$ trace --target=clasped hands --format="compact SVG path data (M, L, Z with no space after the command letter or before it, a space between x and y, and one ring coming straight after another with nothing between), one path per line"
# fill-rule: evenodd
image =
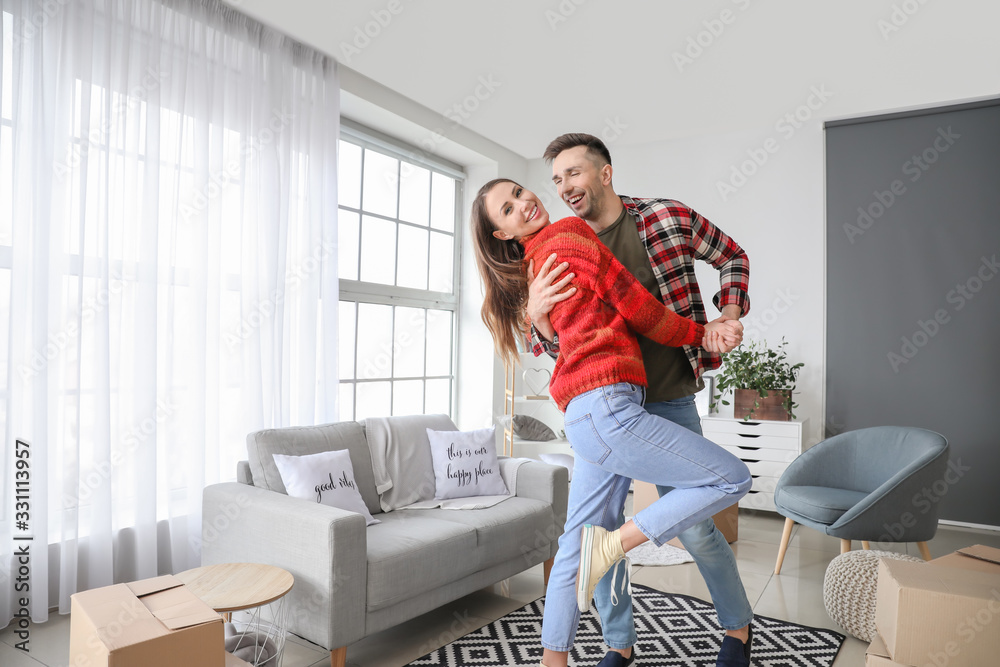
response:
M551 341L554 335L554 331L549 321L548 314L556 304L572 296L576 291L575 287L567 287L575 274L570 273L559 279L560 274L569 267L568 261L554 267L557 257L553 253L546 260L535 275L533 262L529 263L527 274L528 290L528 301L526 307L528 316L541 335ZM706 351L718 354L729 352L742 342L743 326L740 321L723 315L705 325L705 333L702 344Z

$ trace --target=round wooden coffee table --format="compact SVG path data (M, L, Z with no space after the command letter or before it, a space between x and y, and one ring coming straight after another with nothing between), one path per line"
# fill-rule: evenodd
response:
M224 563L191 569L175 575L199 598L231 622L233 612L246 611L247 618L237 623L240 627L233 636L239 635L240 639L235 642L240 648L253 647L254 661L248 661L258 666L277 667L280 663L286 633L284 596L290 591L294 583L294 577L287 571L279 567L255 563ZM269 609L268 618L261 619L261 609L273 603L274 607ZM266 657L268 641L273 644L275 652ZM227 635L227 645L231 641Z

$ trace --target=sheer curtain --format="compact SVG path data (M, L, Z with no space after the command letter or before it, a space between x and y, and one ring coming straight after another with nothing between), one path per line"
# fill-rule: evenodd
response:
M67 614L72 592L191 568L200 564L201 492L206 484L232 479L248 432L265 427L329 422L337 419L337 328L336 175L339 126L339 89L335 63L213 1L181 0L1 0L3 12L0 162L0 427L4 440L2 516L0 520L0 580L13 576L13 538L31 535L31 619L45 622L49 605ZM19 526L14 516L15 443L17 438L30 444L30 521ZM8 624L16 602L12 584L0 581L0 626Z

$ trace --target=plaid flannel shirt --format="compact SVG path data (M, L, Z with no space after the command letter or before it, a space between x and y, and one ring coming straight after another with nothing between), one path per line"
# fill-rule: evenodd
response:
M719 310L728 305L739 305L743 316L749 312L749 261L745 252L736 242L695 211L674 200L621 197L623 204L635 218L661 292L662 301L675 312L703 324L708 323L694 268L694 259L705 260L720 271L720 291L713 296L713 303ZM698 379L706 371L718 368L721 364L721 357L700 347L684 346L684 351ZM529 334L530 345L535 357L544 353L554 357L558 356L558 337L551 343L540 336L532 325Z

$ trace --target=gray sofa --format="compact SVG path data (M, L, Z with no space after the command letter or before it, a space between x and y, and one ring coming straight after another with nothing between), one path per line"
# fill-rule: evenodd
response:
M344 665L347 645L544 562L546 579L565 520L568 490L567 469L532 461L519 466L511 497L490 508L471 510L424 509L382 512L363 422L343 422L329 425L265 430L248 435L249 460L239 463L237 482L207 486L203 496L202 565L230 562L256 562L280 566L293 574L296 582L288 596L288 630L331 651L331 666ZM368 509L380 523L366 528L363 515L287 496L270 454L306 455L336 449L349 449L357 484ZM425 427L443 430L455 427L444 415L390 418L422 434Z

